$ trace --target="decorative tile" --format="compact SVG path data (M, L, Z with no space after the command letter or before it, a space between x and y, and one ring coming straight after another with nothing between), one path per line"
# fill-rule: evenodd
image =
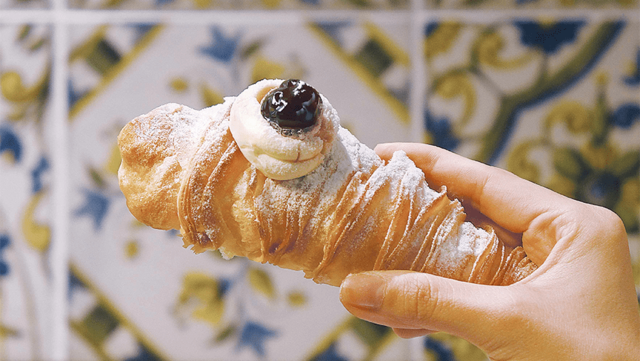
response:
M486 9L490 10L509 9L527 10L538 9L556 9L561 10L584 9L636 9L638 5L638 0L423 0L425 8L434 9Z
M51 233L57 227L52 214L53 165L52 110L50 82L56 71L68 76L70 171L65 181L70 186L69 351L70 360L185 359L302 360L486 360L484 353L463 340L442 333L406 342L389 329L356 319L341 307L337 288L314 284L300 273L239 259L225 260L216 252L195 255L184 249L176 231L155 231L134 220L127 208L116 178L120 159L115 137L126 122L164 103L176 102L198 109L219 103L262 77L302 78L324 93L338 111L344 125L370 147L382 142L415 141L422 135L414 131L424 125L423 140L506 169L571 197L611 208L619 214L627 227L636 283L640 302L640 31L638 0L71 0L61 1L63 17L53 16L51 0L0 0L0 9L14 10L18 20L0 16L0 360L48 359L53 342L52 281ZM185 25L183 10L229 10L229 19L215 25L204 19ZM66 12L70 10L161 10L172 25L150 22L157 12L126 12L131 23L123 23L120 12ZM68 25L70 38L54 47L52 35ZM68 51L69 64L51 64L55 50ZM423 100L411 95L426 74ZM427 19L420 39L410 27L420 25L419 19ZM411 63L419 48L424 49L424 63ZM532 18L531 9L552 17ZM424 109L422 119L410 119L419 110ZM16 24L24 18L32 25Z
M505 168L523 177L580 200L605 206L618 212L630 233L639 233L637 204L629 203L637 191L640 124L637 120L640 115L638 77L638 23L634 20L616 19L596 22L583 19L563 19L545 23L532 19L521 18L511 21L478 25L449 21L431 22L425 27L428 82L427 104L424 122L434 143L473 158Z
M424 27L427 92L424 120L427 141L475 159L504 168L522 177L578 200L610 208L621 217L629 235L637 284L640 291L640 135L639 23L635 17L615 18L596 21L583 18L561 18L545 21L522 17L491 23L470 23L449 18L430 22Z
M436 360L436 361L445 360L476 361L489 361L488 357L478 348L464 340L444 333L438 333L422 338L421 345L425 359L429 361Z
M0 287L0 358L12 360L44 358L51 346L49 329L51 321L50 305L51 287L49 257L51 222L50 212L51 186L49 144L47 129L48 90L51 67L49 27L26 25L0 25Z
M137 9L192 10L209 9L232 10L321 10L325 9L378 10L394 10L409 9L411 0L69 0L69 6L73 8L94 9Z
M86 357L121 359L146 356L155 359L308 359L329 353L350 359L377 355L396 347L405 348L388 328L373 325L349 316L338 300L338 288L315 284L298 273L241 259L223 260L217 252L195 255L181 247L182 242L175 231L156 231L140 224L130 215L118 186L116 173L120 162L115 139L124 123L165 103L176 102L198 109L222 102L223 95L236 95L251 83L263 78L303 78L326 95L355 134L372 146L382 141L407 140L411 133L406 111L410 74L407 52L408 27L402 22L364 20L356 22L321 22L298 25L187 26L137 25L74 26L72 30L69 82L71 137L72 216L70 321L72 330L72 358Z
M51 0L0 0L0 9L18 9L22 10L33 9L48 9L51 5Z

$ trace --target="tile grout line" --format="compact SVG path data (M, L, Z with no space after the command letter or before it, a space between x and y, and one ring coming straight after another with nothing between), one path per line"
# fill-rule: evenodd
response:
M426 22L427 14L429 10L424 7L424 0L412 0L411 4L412 8L412 13L410 17L410 23L409 44L411 44L411 69L410 98L409 102L410 106L411 134L408 138L411 142L424 143L426 130L423 123L423 113L426 103L425 74L423 40L423 29ZM414 337L406 341L406 355L408 360L420 360L424 358L424 352L422 348L424 337Z
M67 60L69 48L68 41L68 25L65 21L66 0L53 0L53 8L51 20L51 25L53 31L51 96L53 131L52 145L53 167L53 226L51 255L52 281L52 297L51 348L49 356L51 360L62 361L69 359L68 295L69 267L70 217L69 164L70 164L67 86L68 72Z
M411 45L411 78L410 103L411 133L410 140L413 142L423 143L425 131L423 124L423 113L425 97L425 73L423 51L422 31L425 21L422 14L429 10L423 9L421 0L415 0L411 3L413 9L410 20L410 38L409 42Z
M64 0L54 0L57 5L48 10L3 9L0 13L0 23L9 24L29 22L36 23L98 24L106 22L120 24L135 22L161 22L167 24L185 25L228 24L272 24L275 20L289 24L302 23L311 20L357 19L367 17L382 21L392 21L405 18L409 14L425 21L436 18L456 18L462 21L485 23L510 19L516 17L537 18L542 17L571 18L580 17L595 21L613 17L640 20L640 7L632 9L481 9L477 10L457 9L429 9L412 5L412 10L394 10L390 11L374 10L207 10L97 10L67 9L64 5Z

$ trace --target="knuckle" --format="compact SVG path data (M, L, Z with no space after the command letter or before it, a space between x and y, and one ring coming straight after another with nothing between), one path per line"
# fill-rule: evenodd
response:
M391 302L395 312L403 317L406 321L410 321L423 323L431 320L438 307L438 299L435 288L429 278L422 275L406 275L398 286L393 288L393 294L387 296Z
M436 311L438 304L438 297L435 297L435 289L430 282L425 282L418 288L417 297L417 303L414 307L414 312L417 318L422 320L424 322L432 319Z
M589 205L588 208L590 212L584 219L585 221L593 231L594 235L597 235L600 240L609 240L617 242L621 239L626 239L626 230L623 221L616 213L609 209L602 207L593 205Z

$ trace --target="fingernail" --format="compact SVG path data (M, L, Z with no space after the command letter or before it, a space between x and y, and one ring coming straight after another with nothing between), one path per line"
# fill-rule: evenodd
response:
M385 279L375 274L363 273L349 275L343 282L341 286L340 297L343 304L347 304L355 307L373 310L378 309L382 306L384 287L386 283Z

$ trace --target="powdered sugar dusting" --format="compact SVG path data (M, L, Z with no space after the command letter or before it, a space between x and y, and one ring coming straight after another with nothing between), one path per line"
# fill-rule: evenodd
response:
M224 121L229 118L225 115L233 102L233 98L226 98L224 103L220 104L204 109L199 112L189 109L180 113L175 115L175 124L173 134L175 148L180 150L178 153L180 164L186 168L201 142L207 128L214 124L208 132L210 136L221 138L228 128L228 122Z
M294 248L301 252L307 251L306 245L313 242L320 243L321 260L303 267L307 275L322 282L339 285L340 272L351 272L351 263L365 252L379 252L377 264L394 266L411 264L411 260L403 261L404 256L416 257L416 269L456 278L466 272L491 244L492 234L464 221L463 209L458 201L449 202L443 194L428 187L424 174L403 151L398 151L388 160L384 161L370 148L358 141L354 135L340 126L337 112L323 96L323 116L338 132L324 143L323 159L317 168L304 176L288 180L277 180L263 177L256 167L245 162L230 138L230 113L236 97L225 98L224 103L198 111L176 104L167 104L137 119L134 142L141 144L141 160L149 162L149 172L134 175L140 179L139 183L153 185L145 188L143 197L151 198L180 188L182 179L198 169L204 170L195 183L183 184L191 201L198 199L187 211L190 223L206 225L205 233L194 228L193 233L206 234L210 244L237 243L227 255L232 257L234 252L264 262L276 262L283 254ZM235 184L226 204L216 201L227 198L213 192L210 200L200 199L211 180L206 173L213 165L237 167L229 164L246 164L249 168L235 169L241 177L227 180ZM232 214L232 218L242 230L239 239L215 228L213 218L227 213ZM241 163L218 163L223 155L238 154ZM176 204L174 195L169 196L166 203ZM216 181L227 181L222 175Z

